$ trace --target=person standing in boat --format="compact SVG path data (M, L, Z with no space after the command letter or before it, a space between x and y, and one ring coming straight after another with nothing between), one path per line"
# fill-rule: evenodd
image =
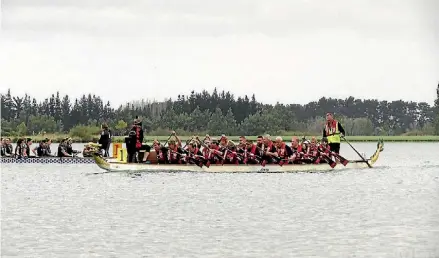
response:
M140 150L141 149L144 136L143 134L142 123L140 119L136 116L132 127L129 133L128 137L125 138L125 140L127 151L128 157L127 161L128 163L132 163L137 162L137 155Z
M98 143L101 144L100 150L103 150L104 152L103 156L105 157L109 157L109 148L111 144L111 131L108 126L106 123L102 124L101 129L100 139L99 139Z
M323 129L323 136L324 138L325 136L328 141L330 148L330 150L338 154L339 154L340 150L340 146L341 138L345 135L345 131L341 124L336 120L334 118L333 113L329 112L326 115L326 120L327 120Z

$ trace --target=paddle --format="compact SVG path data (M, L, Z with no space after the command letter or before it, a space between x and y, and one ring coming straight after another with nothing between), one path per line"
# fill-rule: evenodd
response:
M372 167L364 157L355 149L345 137L346 136L342 135L341 138L348 143L351 148L357 153L359 157L361 157L362 160L367 164L369 168L373 168Z
M167 140L166 141L163 146L167 146L165 145L169 143L168 142L170 139L174 134L174 132L172 132L169 136Z
M329 151L330 154L334 156L334 157L340 161L340 163L344 165L345 167L349 162L350 161L346 159L340 155L330 150L329 148L325 147L322 146L323 149ZM321 153L323 152L318 151Z

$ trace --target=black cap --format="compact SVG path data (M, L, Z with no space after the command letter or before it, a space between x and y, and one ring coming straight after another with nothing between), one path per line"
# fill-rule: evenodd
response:
M28 142L33 140L31 138L27 138L26 141Z

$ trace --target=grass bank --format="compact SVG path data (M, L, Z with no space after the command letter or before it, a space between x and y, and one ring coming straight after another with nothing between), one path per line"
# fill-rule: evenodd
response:
M348 136L346 137L349 141L354 142L375 142L382 138L386 142L439 142L439 136L405 136ZM45 134L47 135L43 135L25 136L31 138L32 138L34 142L40 141L46 138L52 139L53 142L60 142L60 140L70 136L66 134ZM73 142L80 143L92 141L97 143L98 137L90 137L87 139L83 139L79 137L72 137ZM147 142L151 142L155 139L158 139L160 141L166 141L169 136L152 136L146 135L144 141ZM113 142L124 142L124 136L116 136L113 138ZM239 136L231 136L228 138L236 142L239 138ZM190 138L190 136L180 136L180 139L184 141ZM281 136L286 140L290 140L292 136L288 135L289 136ZM248 136L247 138L251 140L256 140L256 136ZM15 142L17 141L18 137L11 137L12 141ZM311 138L311 136L307 136L307 138ZM317 136L318 139L321 136Z

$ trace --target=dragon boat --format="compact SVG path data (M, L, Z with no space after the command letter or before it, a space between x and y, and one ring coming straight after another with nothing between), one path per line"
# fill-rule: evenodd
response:
M36 157L22 158L6 157L2 157L1 156L0 161L3 164L9 164L13 163L18 164L69 164L94 164L95 162L94 158L90 157Z
M80 157L76 156L70 157L63 157L49 156L37 157L33 156L29 157L19 157L21 158L13 157L8 157L4 156L0 158L0 163L3 164L95 164L95 159L92 157ZM98 152L100 144L93 143L91 142L85 145L90 147L91 152ZM109 162L116 161L116 159L105 158ZM120 143L117 147L121 147Z
M217 164L213 164L208 167L204 166L201 167L194 164L158 164L155 155L149 155L153 158L149 158L150 164L136 163L127 163L123 153L124 149L120 150L122 154L118 156L116 160L110 161L106 160L100 155L95 153L93 157L98 167L108 172L148 172L152 173L169 172L193 172L216 173L284 173L307 172L325 172L346 169L353 169L368 168L373 166L378 161L380 154L383 150L384 143L381 139L377 144L377 148L373 155L367 159L350 160L345 166L338 163L333 169L327 164L286 164L282 165L276 164L269 164L262 166L258 164L254 165L241 164L237 165L233 164L227 164L221 165ZM150 154L155 154L152 150Z

